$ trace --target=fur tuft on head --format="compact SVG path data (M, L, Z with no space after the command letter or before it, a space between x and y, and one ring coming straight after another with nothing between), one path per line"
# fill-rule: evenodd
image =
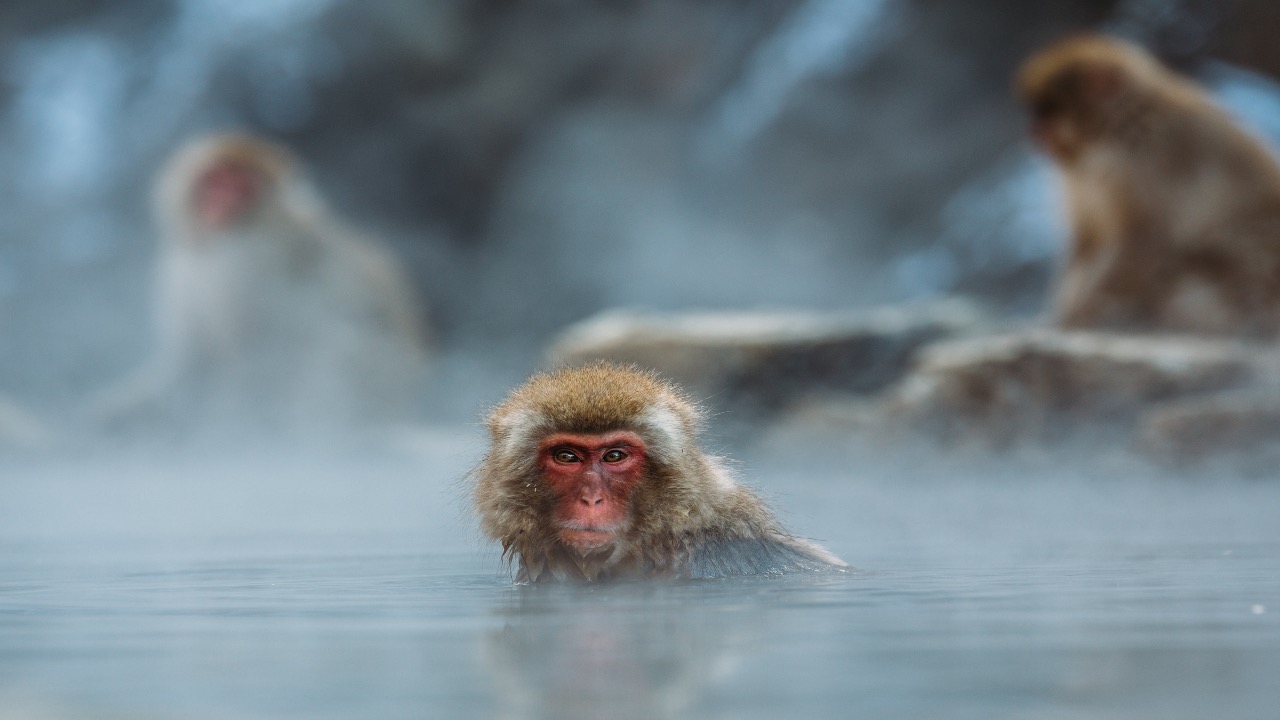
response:
M1127 41L1100 34L1084 34L1067 38L1037 53L1024 64L1017 77L1015 88L1018 95L1025 103L1032 104L1040 97L1074 76L1098 73L1131 80L1157 75L1163 75L1166 71L1153 57L1140 47Z
M536 375L515 391L489 415L488 426L495 449L506 455L526 449L531 453L539 438L553 432L602 433L620 429L637 431L660 458L672 459L689 449L686 440L699 432L703 414L677 387L648 371L600 362L578 367L562 368Z

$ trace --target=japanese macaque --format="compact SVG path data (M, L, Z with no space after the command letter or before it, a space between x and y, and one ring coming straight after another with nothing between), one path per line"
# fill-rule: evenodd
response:
M1090 35L1068 39L1043 51L1026 62L1017 81L1017 90L1032 117L1032 137L1061 170L1073 235L1064 272L1052 303L1056 323L1068 327L1168 330L1231 336L1274 336L1280 329L1280 167L1262 143L1242 129L1195 84L1172 73L1138 47L1111 38Z
M395 419L408 411L425 357L420 311L408 283L386 251L342 227L329 213L289 153L263 140L243 135L222 135L196 141L177 152L160 175L153 200L161 241L155 280L156 350L151 360L132 377L107 391L96 403L97 415L112 420L136 415L139 410L177 402L184 418L196 411L201 426L296 433Z
M476 471L475 497L483 530L502 544L504 555L518 563L517 581L576 580L589 582L634 577L706 578L842 568L844 563L821 547L786 533L756 494L735 482L723 464L697 447L702 412L675 387L651 374L608 364L596 364L534 376L497 407L487 420L493 446Z

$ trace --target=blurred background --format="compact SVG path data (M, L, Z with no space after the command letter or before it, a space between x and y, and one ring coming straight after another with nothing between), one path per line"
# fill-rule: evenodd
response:
M0 390L31 408L66 405L140 362L150 348L149 281L156 240L146 201L159 163L184 140L211 130L251 130L296 150L338 215L391 245L427 304L438 347L446 356L486 363L513 378L540 364L543 344L558 328L604 308L845 308L953 293L968 293L1003 313L1036 314L1063 239L1049 167L1032 153L1008 87L1015 67L1033 48L1073 30L1102 26L1144 41L1180 68L1198 74L1259 132L1280 134L1280 49L1270 40L1280 28L1280 9L1269 1L1077 0L943 2L939 0L502 1L186 0L43 0L0 5ZM441 413L474 413L472 399L436 403Z
M858 570L836 576L535 590L519 588L471 513L467 475L486 451L479 414L544 360L548 343L567 325L609 308L847 310L962 294L1002 321L1035 321L1065 241L1052 168L1033 151L1009 88L1015 68L1034 49L1072 31L1104 29L1136 39L1199 80L1259 135L1280 140L1280 2L1264 0L6 0L0 3L0 718L700 717L1267 718L1275 715L1280 654L1280 486L1208 470L1194 477L1073 444L1062 454L958 456L832 441L814 451L775 440L730 453L790 529L820 541ZM153 349L151 282L158 241L148 205L157 169L188 139L216 130L247 130L294 150L336 215L389 247L425 304L435 350L411 451L293 457L273 446L172 454L17 438L36 453L6 453L3 434L26 407L57 434L91 394L140 365ZM1152 367L1197 367L1155 352ZM800 432L832 425L824 414Z

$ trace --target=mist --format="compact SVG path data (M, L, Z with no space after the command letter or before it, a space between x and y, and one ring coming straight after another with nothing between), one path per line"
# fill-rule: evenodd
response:
M1279 539L1270 451L1173 462L1084 414L1030 428L1009 444L943 443L889 422L882 406L934 342L1038 327L1069 236L1053 164L1033 148L1009 88L1016 68L1033 50L1067 33L1101 29L1136 40L1200 83L1249 130L1280 147L1280 61L1255 34L1280 27L1268 4L1124 0L946 3L929 0L762 0L758 2L418 2L150 0L131 3L13 2L0 9L0 717L779 717L1267 717L1276 703ZM517 382L559 360L567 328L610 311L620 318L715 317L802 319L835 354L879 363L873 380L815 378L827 355L736 375L711 361L680 379L711 412L703 445L771 503L788 529L827 546L853 569L826 576L557 588L516 587L502 551L477 528L469 476L489 446L483 417ZM354 375L338 361L314 371L281 414L251 385L235 405L216 382L168 396L141 420L110 426L94 411L102 398L156 362L161 233L152 204L159 170L189 140L224 131L251 133L292 152L334 227L383 251L419 300L427 358L396 391L396 415L326 423ZM356 322L312 310L303 356L379 353ZM905 331L858 325L884 308L903 309ZM963 302L962 322L936 330L930 308ZM275 378L306 374L256 359L248 372ZM743 357L766 355L771 341L748 334Z

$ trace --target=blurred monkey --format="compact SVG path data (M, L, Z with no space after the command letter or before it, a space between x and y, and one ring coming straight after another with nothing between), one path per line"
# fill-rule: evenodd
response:
M1274 336L1280 329L1280 168L1263 143L1243 130L1195 84L1174 74L1137 46L1101 35L1075 37L1047 48L1025 63L1017 80L1017 91L1032 117L1032 136L1062 171L1073 236L1064 271L1052 303L1055 320L1061 326L1172 330L1221 335Z
M95 404L98 416L116 422L163 406L182 417L194 412L198 424L230 424L227 428L305 433L372 421L391 421L407 414L426 355L420 309L407 281L387 251L342 227L329 213L290 154L269 142L246 135L220 135L192 142L175 154L158 178L153 204L161 241L155 277L156 351L138 372L104 393Z

